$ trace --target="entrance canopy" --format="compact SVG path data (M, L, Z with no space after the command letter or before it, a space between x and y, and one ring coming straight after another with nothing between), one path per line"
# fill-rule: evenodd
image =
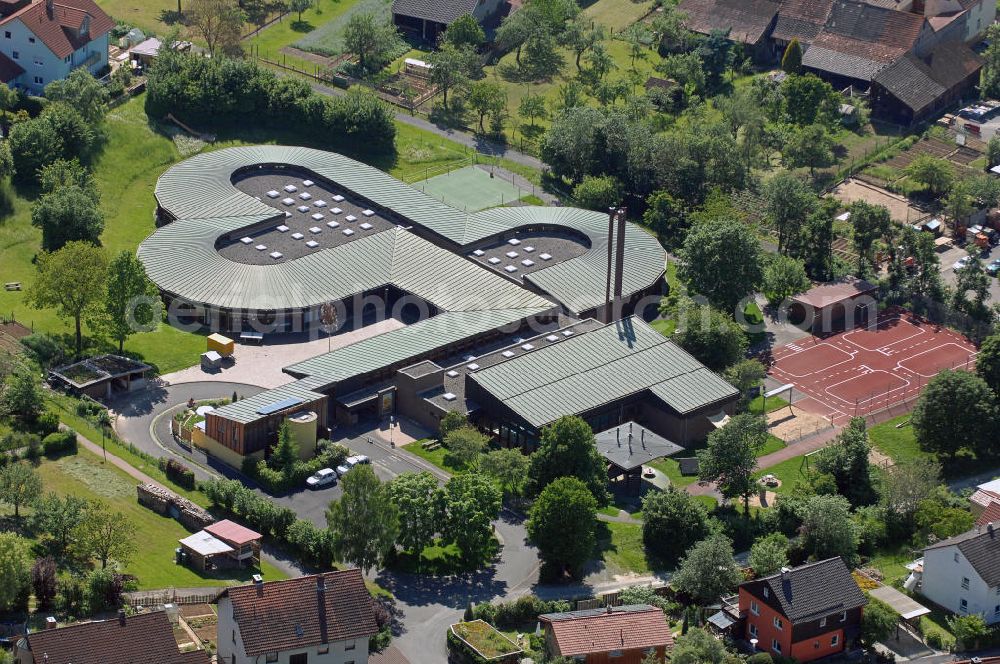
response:
M597 448L602 457L615 466L625 471L634 470L651 461L678 453L684 448L632 422L628 422L595 435Z
M931 611L908 596L892 587L882 585L868 592L870 596L883 602L888 605L898 613L905 622L921 616L931 613Z

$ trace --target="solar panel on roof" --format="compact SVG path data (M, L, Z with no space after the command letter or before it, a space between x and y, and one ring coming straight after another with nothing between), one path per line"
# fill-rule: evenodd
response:
M267 415L289 408L299 405L303 403L302 399L294 397L291 397L263 406L256 411L258 415Z

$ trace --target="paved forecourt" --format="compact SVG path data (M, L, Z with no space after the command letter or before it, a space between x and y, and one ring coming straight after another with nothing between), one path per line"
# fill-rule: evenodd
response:
M880 317L877 327L854 329L824 337L809 337L775 349L769 375L777 381L793 385L804 398L796 402L797 406L828 418L835 424L843 424L852 416L863 416L914 400L930 379L944 369L973 369L977 350L973 343L957 332L926 322L904 311Z

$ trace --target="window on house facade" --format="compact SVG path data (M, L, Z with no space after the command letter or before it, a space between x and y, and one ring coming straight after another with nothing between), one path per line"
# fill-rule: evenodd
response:
M609 657L612 658L619 658L623 656L623 651L621 650L613 650L609 652Z
M774 652L781 653L781 645L776 639L772 639L772 642L771 647Z
M19 52L17 51L12 51L12 59L17 60L19 59Z
M841 613L840 622L846 622L847 618L847 612L845 611Z
M970 585L970 581L968 577L963 577L961 583L961 587L964 589L969 589Z
M289 659L289 664L308 664L308 653L297 653L290 656Z
M6 39L10 39L11 37L12 36L10 31L5 31L4 35Z
M356 647L356 642L351 642L345 646L345 651L350 651L355 649Z
M756 601L751 601L750 610L753 615L760 615L760 610L759 606Z
M323 645L325 646L320 646L317 650L318 655L319 654L328 654L329 652L329 646L327 645Z
M955 552L953 556L953 559L955 563L958 563L959 561L959 553Z
M769 588L766 586L764 586L763 591L763 596L765 599L769 597Z
M751 636L755 638L758 636L758 630L757 626L753 623L749 623L748 627L748 631Z
M44 66L44 61L40 58L35 57L37 58L34 58L34 64L37 66Z
M968 611L968 604L967 600L963 598L963 599L960 600L960 609L963 613Z
M838 645L839 641L839 635L834 634L831 638L831 639L830 643L831 647L835 647Z
M28 41L33 44L37 42L36 41L35 37L29 37Z
M781 630L783 629L783 622L780 618L776 617L773 618L773 624L776 629Z
M265 661L268 662L277 662L278 660L278 653L276 652L274 653L267 653L266 656Z
M827 623L827 618L825 617L823 618L821 618L819 623L820 627L825 627Z
M42 77L38 76L34 76L34 83L38 85L42 85L44 84L44 80Z

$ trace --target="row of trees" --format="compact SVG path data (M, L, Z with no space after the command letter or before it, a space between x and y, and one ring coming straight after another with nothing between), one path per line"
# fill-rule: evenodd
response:
M73 321L77 356L82 353L83 340L82 329L85 322L96 332L116 341L120 352L126 340L134 333L154 329L160 320L161 306L157 290L147 277L144 266L132 251L122 251L109 261L105 250L87 241L72 241L56 251L41 253L37 259L37 275L27 292L27 302L38 308L53 308L61 318Z
M342 149L364 149L367 154L391 152L394 148L395 127L391 110L376 96L367 91L352 89L344 96L328 97L315 92L302 80L279 76L251 61L223 57L209 58L168 50L149 69L146 110L151 118L162 119L170 113L184 121L200 126L228 126L251 121L252 125L279 128L308 128L310 140Z

